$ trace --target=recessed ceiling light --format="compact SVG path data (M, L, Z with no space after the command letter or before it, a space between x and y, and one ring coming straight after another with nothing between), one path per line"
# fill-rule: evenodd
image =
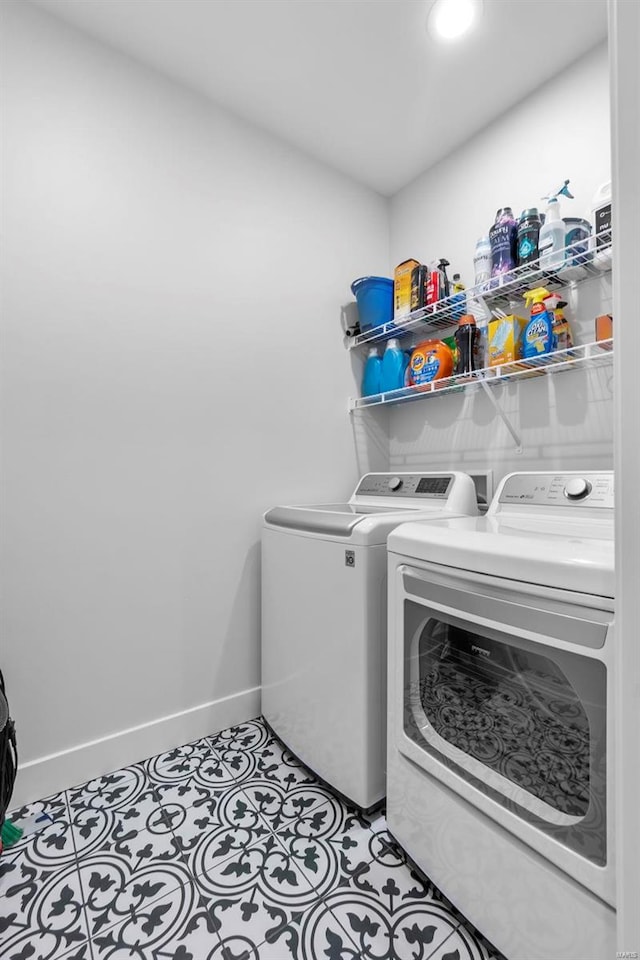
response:
M428 17L428 26L431 33L438 39L452 40L461 36L469 30L479 18L481 13L481 0L435 0Z

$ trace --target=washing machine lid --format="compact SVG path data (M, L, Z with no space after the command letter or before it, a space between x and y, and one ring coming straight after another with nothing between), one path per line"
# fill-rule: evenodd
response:
M273 508L266 513L264 519L267 526L278 527L305 533L322 534L334 537L351 537L356 527L366 521L367 532L377 532L379 542L384 542L390 528L417 514L423 513L415 508L394 506L392 510L388 507L350 503L339 503L302 506L282 506ZM374 517L380 522L375 523L371 522Z
M268 511L264 516L264 527L298 535L349 541L354 545L385 544L389 534L397 525L410 519L426 519L466 515L476 515L478 511L475 484L469 475L456 471L376 473L363 475L349 502L307 505L279 506Z
M427 524L409 523L400 525L389 535L389 550L409 560L414 559L507 579L604 597L613 598L615 590L613 526L609 519L584 521L579 519L564 520L556 516L519 516L507 514L480 518L439 519Z

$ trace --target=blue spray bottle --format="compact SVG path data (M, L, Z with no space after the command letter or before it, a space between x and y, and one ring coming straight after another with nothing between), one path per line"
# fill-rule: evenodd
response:
M522 357L527 359L551 353L556 349L556 338L553 328L553 313L547 309L545 302L550 296L550 292L541 286L525 293L524 297L526 305L531 308L531 317L522 334Z

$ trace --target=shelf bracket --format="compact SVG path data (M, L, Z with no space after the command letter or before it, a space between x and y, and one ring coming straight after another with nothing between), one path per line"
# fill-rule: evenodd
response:
M523 454L521 438L509 418L504 411L495 396L494 392L484 379L479 379L479 383L496 412L503 422L511 436L516 446L516 454Z

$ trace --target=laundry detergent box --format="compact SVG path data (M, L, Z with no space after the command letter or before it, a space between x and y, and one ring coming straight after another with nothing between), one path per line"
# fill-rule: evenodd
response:
M414 268L420 266L419 260L409 259L396 266L394 273L394 320L397 321L408 316L411 310L411 300L412 272Z
M509 315L504 317L491 319L488 325L488 366L496 366L512 362L521 358L522 354L522 332L527 323L525 319L516 315Z
M595 338L599 343L600 348L606 350L611 350L613 346L609 342L613 337L613 319L611 315L599 315L595 321ZM605 341L604 343L600 341Z

